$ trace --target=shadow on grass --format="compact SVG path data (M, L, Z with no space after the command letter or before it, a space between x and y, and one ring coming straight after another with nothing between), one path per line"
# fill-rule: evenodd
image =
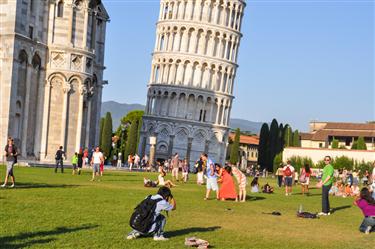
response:
M252 196L246 195L246 201L254 201L267 199L265 197L261 196Z
M221 228L220 226L214 226L212 227L194 227L177 230L171 231L166 232L166 236L169 237L181 236L184 235L192 233L198 233L211 232L217 230Z
M18 189L22 189L39 188L72 188L77 187L80 185L56 184L36 183L24 182L23 182L17 182L15 188Z
M98 225L82 225L82 226L70 228L66 227L58 227L52 230L46 231L28 232L24 233L20 233L17 235L0 237L0 242L1 248L9 248L16 249L20 248L29 247L40 244L45 244L56 240L56 238L48 238L42 239L44 238L32 239L38 237L44 237L63 234L70 233L78 231L83 230L93 229L98 227Z
M344 206L336 207L331 209L331 213L335 213L337 211L349 208L353 207L350 205L346 205Z

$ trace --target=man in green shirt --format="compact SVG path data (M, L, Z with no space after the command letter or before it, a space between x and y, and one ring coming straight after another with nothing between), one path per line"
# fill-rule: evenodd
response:
M329 190L331 189L333 181L334 169L332 165L330 164L331 162L331 157L327 155L324 159L324 161L326 165L323 169L323 173L321 181L317 184L317 187L322 187L322 212L319 213L319 215L330 215L329 194Z

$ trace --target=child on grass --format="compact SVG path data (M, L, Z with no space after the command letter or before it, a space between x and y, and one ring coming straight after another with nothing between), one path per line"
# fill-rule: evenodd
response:
M76 152L73 156L71 160L72 166L73 171L72 169L72 175L76 175L75 174L77 171L78 157L78 153Z

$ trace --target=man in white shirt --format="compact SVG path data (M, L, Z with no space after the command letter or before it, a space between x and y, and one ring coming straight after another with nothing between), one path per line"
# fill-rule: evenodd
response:
M97 146L95 149L95 150L92 155L91 162L91 164L93 168L93 172L91 181L94 181L96 175L99 175L100 165L102 163L104 163L104 157L102 152L100 152L100 148Z
M284 180L285 188L285 195L287 196L292 194L292 187L295 171L294 167L292 166L290 161L288 159L287 164L283 169Z

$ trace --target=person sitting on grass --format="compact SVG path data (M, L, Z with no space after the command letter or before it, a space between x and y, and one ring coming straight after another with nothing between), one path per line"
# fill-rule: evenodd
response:
M162 168L160 174L159 172L157 184L159 186L165 186L170 188L178 186L173 183L173 182L169 180L165 180L164 178L166 175L166 173Z
M128 240L135 239L140 236L153 235L153 239L156 241L164 241L169 239L165 238L163 234L166 221L166 217L160 213L163 211L171 211L176 209L176 202L172 195L171 190L164 186L158 190L157 195L149 196L140 203L135 209L135 211L131 217L130 224L133 229L126 237Z
M256 177L252 180L251 185L251 192L253 193L257 193L259 192L259 188L258 177Z
M152 179L144 178L144 187L157 187L157 182L150 180Z
M361 224L359 228L360 231L366 234L368 234L375 231L375 201L372 197L369 190L365 187L360 191L360 195L355 198L354 205L358 206L362 211L362 212L365 217Z
M352 196L352 193L350 184L346 184L344 191L343 197L345 198L346 197Z
M338 185L339 187L339 182L335 182L331 189L330 188L329 195L335 196L338 196L339 190Z
M267 182L263 187L262 190L263 193L268 193L269 194L274 192L274 188L269 185Z

